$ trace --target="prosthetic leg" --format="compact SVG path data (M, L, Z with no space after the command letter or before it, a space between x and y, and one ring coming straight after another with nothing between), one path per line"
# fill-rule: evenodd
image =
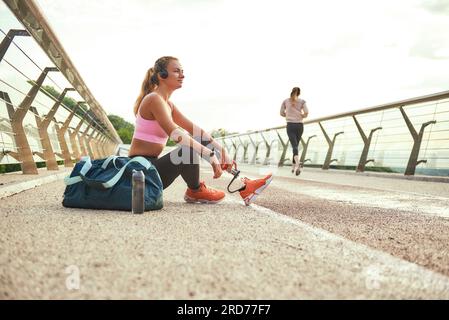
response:
M237 165L235 161L233 161L233 163L229 165L230 164L224 164L220 167L222 167L222 170L226 171L233 175L233 177L229 184L228 183L227 189L229 193L234 193L242 190L246 187L244 186L234 190L231 190L230 188L232 184L238 177L240 173L240 170L237 169Z
M269 184L272 180L272 175L271 173L263 178L254 180L249 179L245 177L241 179L243 186L234 190L231 190L231 186L238 177L241 172L237 169L237 165L235 161L231 164L223 164L222 169L227 171L234 176L230 182L227 187L228 192L231 193L239 192L246 206L249 206L257 197Z

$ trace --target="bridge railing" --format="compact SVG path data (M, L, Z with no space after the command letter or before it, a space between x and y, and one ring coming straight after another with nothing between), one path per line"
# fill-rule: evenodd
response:
M37 174L37 163L44 162L48 170L58 170L58 163L63 162L65 166L73 166L73 161L86 154L95 159L113 153L121 141L103 109L94 98L34 1L24 1L4 0L0 5L2 16L0 30L0 164L20 163L23 174Z
M449 176L449 91L439 93L399 101L356 111L310 120L304 122L304 133L299 146L300 161L303 165L319 167L325 170L331 168L351 169L361 172L369 170L402 173L408 175L420 174ZM220 138L234 159L245 163L283 166L292 162L292 153L284 125L272 128L227 136Z

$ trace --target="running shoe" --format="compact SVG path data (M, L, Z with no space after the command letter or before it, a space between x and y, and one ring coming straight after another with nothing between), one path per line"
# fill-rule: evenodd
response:
M242 179L242 181L245 185L244 189L240 191L240 194L243 199L245 203L245 205L249 206L265 188L269 185L272 180L272 175L270 172L270 174L264 177L264 178L253 180L246 178L246 177Z
M197 202L201 203L214 204L220 202L225 196L225 192L206 187L205 183L200 181L200 188L196 191L191 190L193 189L188 188L185 193L184 200L189 203L197 203Z
M300 166L297 166L299 167L295 169L295 175L297 176L301 173Z

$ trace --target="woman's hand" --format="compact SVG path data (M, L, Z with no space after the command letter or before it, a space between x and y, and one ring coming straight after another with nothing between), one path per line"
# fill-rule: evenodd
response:
M216 156L215 155L210 158L210 163L214 172L214 174L213 178L215 179L219 178L222 174L223 173L220 162L218 160Z
M221 168L226 171L231 172L233 163L233 160L232 160L224 149L223 147L221 154Z

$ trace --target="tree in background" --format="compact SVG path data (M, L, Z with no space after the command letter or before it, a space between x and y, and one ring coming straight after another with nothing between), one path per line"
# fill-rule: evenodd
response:
M49 97L54 100L58 99L61 93L53 87L51 86L45 85L40 87L40 91ZM67 96L66 95L63 99L62 104L68 108L68 109L73 110L77 104L77 102L73 99ZM85 103L81 103L80 105L80 109L77 109L76 114L82 117L87 111L88 109L87 105ZM31 84L34 84L30 81L27 81Z
M108 117L124 144L130 144L133 136L134 130L134 125L128 122L119 116L110 114Z
M134 130L134 125L128 122L119 116L113 115L108 115L108 117L124 144L130 144L133 136ZM51 99L56 100L60 96L60 92L51 86L45 85L40 87L40 91ZM72 111L76 107L77 103L75 100L67 96L63 98L62 104ZM80 102L80 109L79 107L75 113L81 117L86 117L86 113L88 113L88 108L86 104ZM94 113L89 116L94 116L95 119ZM30 80L29 84L33 84Z

